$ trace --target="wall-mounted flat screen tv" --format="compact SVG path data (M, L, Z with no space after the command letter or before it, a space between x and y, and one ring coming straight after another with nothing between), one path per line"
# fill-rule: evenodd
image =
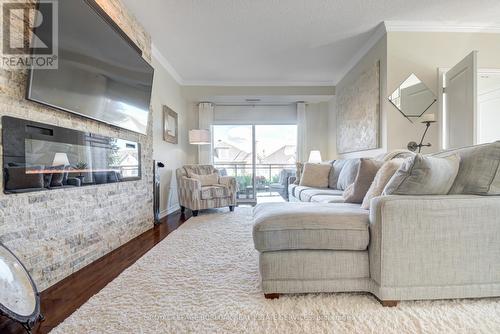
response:
M31 69L28 84L27 99L136 132L146 134L154 70L143 58L139 49L100 8L93 0L58 0L58 69ZM35 30L35 35L52 34L48 29ZM43 7L40 7L40 12L43 17Z

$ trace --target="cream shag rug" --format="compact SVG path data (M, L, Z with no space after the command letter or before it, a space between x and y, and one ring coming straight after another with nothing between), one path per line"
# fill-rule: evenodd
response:
M369 294L319 294L284 296L277 300L265 300L259 286L258 253L253 249L251 208L238 208L234 214L225 211L211 211L190 219L114 280L55 329L53 333L258 333L500 333L500 298L490 299L404 302L395 308L384 308Z

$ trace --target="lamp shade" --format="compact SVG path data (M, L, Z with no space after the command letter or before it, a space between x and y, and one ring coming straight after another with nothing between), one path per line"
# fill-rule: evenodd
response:
M211 140L210 132L209 130L199 129L194 129L189 131L189 143L195 145L206 145L210 144Z
M322 160L321 154L319 150L311 150L310 153L308 161L310 163L320 163Z
M55 155L53 161L52 166L66 166L70 165L70 163L68 157L66 153L55 153Z

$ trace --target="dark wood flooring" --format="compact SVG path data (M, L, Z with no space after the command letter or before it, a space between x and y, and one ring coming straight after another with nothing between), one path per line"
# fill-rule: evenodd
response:
M177 212L165 217L160 224L156 226L85 267L45 290L41 294L41 310L45 318L32 332L42 334L47 333L70 315L90 298L97 293L122 272L136 261L183 223L192 216L188 209L185 214ZM6 318L0 316L0 334L11 334L26 333L22 326Z

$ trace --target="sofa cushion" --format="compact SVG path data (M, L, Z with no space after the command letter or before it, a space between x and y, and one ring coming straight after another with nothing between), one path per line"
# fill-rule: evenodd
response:
M336 189L337 189L338 179L341 171L347 160L335 160L332 165L332 169L329 176L329 188Z
M354 183L358 170L359 165L360 163L360 159L348 159L345 163L341 170L339 175L336 189L343 190L345 190L350 184Z
M300 181L300 186L305 186L321 188L328 188L328 179L330 172L331 168L331 164L325 164L305 163L304 167Z
M444 157L456 154L460 155L460 167L454 183L449 194L465 194L488 195L500 195L500 141L492 143L462 148L438 153L434 156Z
M311 198L311 202L316 203L344 203L345 201L343 197L344 196L334 195L323 195L319 194L321 195L316 195ZM354 204L352 205L356 205L358 204Z
M384 162L373 159L368 159L362 158L359 163L358 170L356 177L353 183L348 186L345 191L343 196L346 203L357 203L361 204L377 173Z
M413 157L406 159L402 165L390 179L383 192L384 196L393 194L400 195L446 195L450 190L458 173L460 158L457 154L444 158L434 157L418 154Z
M197 180L200 181L201 186L210 186L219 184L219 177L218 173L204 174L197 174L189 171L188 175L189 177Z
M220 185L216 186L202 186L201 193L201 199L206 200L216 198L220 198L229 197L229 191L227 187Z
M368 224L369 220L368 212L357 205L306 203L297 202L293 203L263 203L256 206L253 213L254 221L253 236L256 249L261 252L268 251L299 249L360 250L366 250L369 240Z
M299 198L302 201L307 202L311 202L311 199L318 195L324 195L335 196L337 197L342 196L343 191L333 189L325 188L310 188L302 191L301 192Z
M364 209L370 209L370 205L371 199L382 195L383 190L391 178L395 173L401 166L405 159L399 158L395 158L385 162L382 166L378 171L372 183L363 200L361 207Z
M302 191L306 190L311 189L311 187L303 186L296 186L293 190L293 191L292 195L297 198L300 198L300 195Z

